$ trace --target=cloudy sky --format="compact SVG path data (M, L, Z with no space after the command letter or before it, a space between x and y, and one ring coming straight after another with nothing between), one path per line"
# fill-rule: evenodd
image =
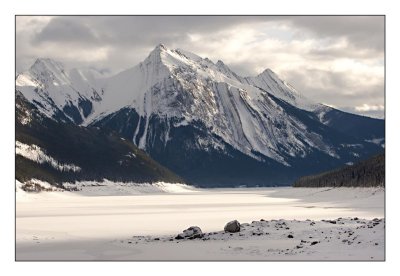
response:
M384 16L343 16L339 17L275 16L249 17L227 16L193 16L145 16L103 17L97 16L73 17L69 16L59 17L18 16L16 20L16 44L17 72L27 70L37 57L48 57L62 62L69 67L93 67L111 74L132 67L144 59L157 44L162 43L169 48L181 48L209 58L215 62L220 59L242 76L255 75L269 68L294 86L300 93L319 102L347 111L374 117L384 118Z

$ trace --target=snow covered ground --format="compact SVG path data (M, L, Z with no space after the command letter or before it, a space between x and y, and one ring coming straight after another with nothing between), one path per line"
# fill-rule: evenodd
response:
M384 188L256 188L234 189L195 189L182 185L178 187L173 184L160 184L158 189L121 185L109 197L91 185L81 183L82 190L77 192L51 192L26 195L22 190L17 190L16 223L16 260L326 260L384 260ZM192 240L175 240L174 237L183 230L193 225L199 226L206 235L202 239ZM238 219L242 224L242 231L231 235L222 231L226 222ZM110 185L103 185L101 189L111 189Z

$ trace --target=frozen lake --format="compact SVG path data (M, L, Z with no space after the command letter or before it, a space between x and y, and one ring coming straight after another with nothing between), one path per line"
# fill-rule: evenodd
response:
M88 242L116 240L142 235L171 235L179 233L190 226L197 225L205 232L222 231L226 222L236 219L243 223L263 219L310 220L333 219L340 217L356 217L368 219L384 217L384 189L380 188L267 188L233 189L171 189L166 192L151 191L151 194L144 191L125 196L118 195L107 196L93 188L74 193L64 192L41 193L34 195L28 195L17 191L16 224L17 257L29 259L40 255L40 249L51 253L52 245L68 242L72 244L82 241ZM43 259L50 255L43 253Z

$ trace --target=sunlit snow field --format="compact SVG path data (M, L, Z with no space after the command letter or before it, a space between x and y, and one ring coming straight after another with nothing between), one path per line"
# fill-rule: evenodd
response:
M108 259L134 259L138 258L179 259L189 256L185 252L193 249L188 242L180 247L176 244L172 247L153 247L146 245L131 248L124 245L123 241L134 236L152 236L175 235L192 225L199 226L204 232L221 231L227 222L236 219L243 223L250 223L255 220L283 219L288 220L315 220L354 217L369 219L384 217L384 188L378 188L254 188L232 189L195 189L184 185L168 184L160 184L155 187L144 187L121 185L116 188L109 185L94 187L87 185L78 192L53 192L30 194L18 190L16 197L16 228L17 260L50 259L62 260L67 259L77 260ZM229 259L233 256L225 254L221 247L215 248L218 242L214 242L213 246L201 245L192 259L204 259L214 255L216 259ZM257 259L257 255L245 253L236 256L232 259ZM244 241L231 241L246 246ZM152 255L152 250L157 250L158 254ZM283 246L288 241L282 241Z

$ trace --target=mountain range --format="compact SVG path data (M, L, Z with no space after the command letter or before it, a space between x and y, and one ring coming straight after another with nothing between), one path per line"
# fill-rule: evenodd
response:
M68 132L68 128L97 131L93 136L85 137L85 146L93 147L92 138L109 135L119 137L141 152L148 154L149 158L176 177L192 184L206 187L248 185L287 185L300 176L316 173L360 160L383 151L385 140L385 121L347 113L313 101L305 97L271 70L267 69L257 76L241 77L220 60L215 62L181 49L170 49L160 44L138 65L112 76L106 76L94 69L67 69L59 62L49 59L37 59L30 69L16 76L16 89L18 97L54 126ZM81 173L75 179L90 179L96 176L96 166L92 165L92 174ZM22 116L17 117L18 124L29 126L29 120ZM102 143L102 148L113 147L113 141L108 141L108 145ZM113 165L118 167L117 160L109 160ZM69 136L70 143L74 142L74 135ZM74 162L72 153L68 161Z

